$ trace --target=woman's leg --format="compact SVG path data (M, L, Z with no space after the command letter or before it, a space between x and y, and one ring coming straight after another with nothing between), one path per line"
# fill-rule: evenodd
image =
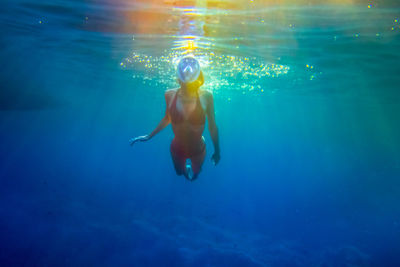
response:
M175 170L178 176L186 173L186 158L184 154L180 152L180 150L176 147L176 143L175 145L173 140L170 146L171 157L174 165Z
M204 161L206 153L206 146L204 141L204 137L202 137L201 150L201 152L191 157L190 156L191 161L191 165L193 173L193 176L191 180L192 180L196 179L201 170L202 165Z

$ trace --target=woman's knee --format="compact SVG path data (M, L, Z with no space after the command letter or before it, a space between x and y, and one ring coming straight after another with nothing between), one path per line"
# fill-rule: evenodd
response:
M192 165L191 168L192 166L193 175L197 176L201 171L202 163L202 161L199 165L199 163L193 163L192 161Z

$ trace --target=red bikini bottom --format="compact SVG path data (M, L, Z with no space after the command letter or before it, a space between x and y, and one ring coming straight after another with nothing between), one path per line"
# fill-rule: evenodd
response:
M181 143L174 138L171 143L170 148L171 155L174 165L177 174L183 174L186 167L186 159L190 159L192 168L193 174L197 174L201 171L201 167L203 163L206 153L206 145L203 137L197 142L187 143Z

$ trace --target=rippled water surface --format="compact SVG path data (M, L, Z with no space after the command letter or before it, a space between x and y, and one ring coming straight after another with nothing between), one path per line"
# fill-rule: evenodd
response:
M400 107L400 7L396 1L206 1L155 1L59 0L49 1L7 0L2 2L0 42L0 227L0 266L356 266L399 266L400 238ZM213 92L221 145L221 163L215 167L210 163L213 147L209 134L205 132L207 155L200 178L191 183L175 175L169 153L169 144L173 137L170 126L149 142L129 147L129 138L151 132L164 114L165 103L163 91L177 87L175 66L182 55L193 55L199 59L205 76L204 88Z

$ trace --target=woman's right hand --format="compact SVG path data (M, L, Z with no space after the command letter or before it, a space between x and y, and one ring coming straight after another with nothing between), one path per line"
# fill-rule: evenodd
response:
M135 143L139 141L141 142L150 140L149 135L143 135L145 136L140 136L133 138L132 137L129 141L131 146Z

